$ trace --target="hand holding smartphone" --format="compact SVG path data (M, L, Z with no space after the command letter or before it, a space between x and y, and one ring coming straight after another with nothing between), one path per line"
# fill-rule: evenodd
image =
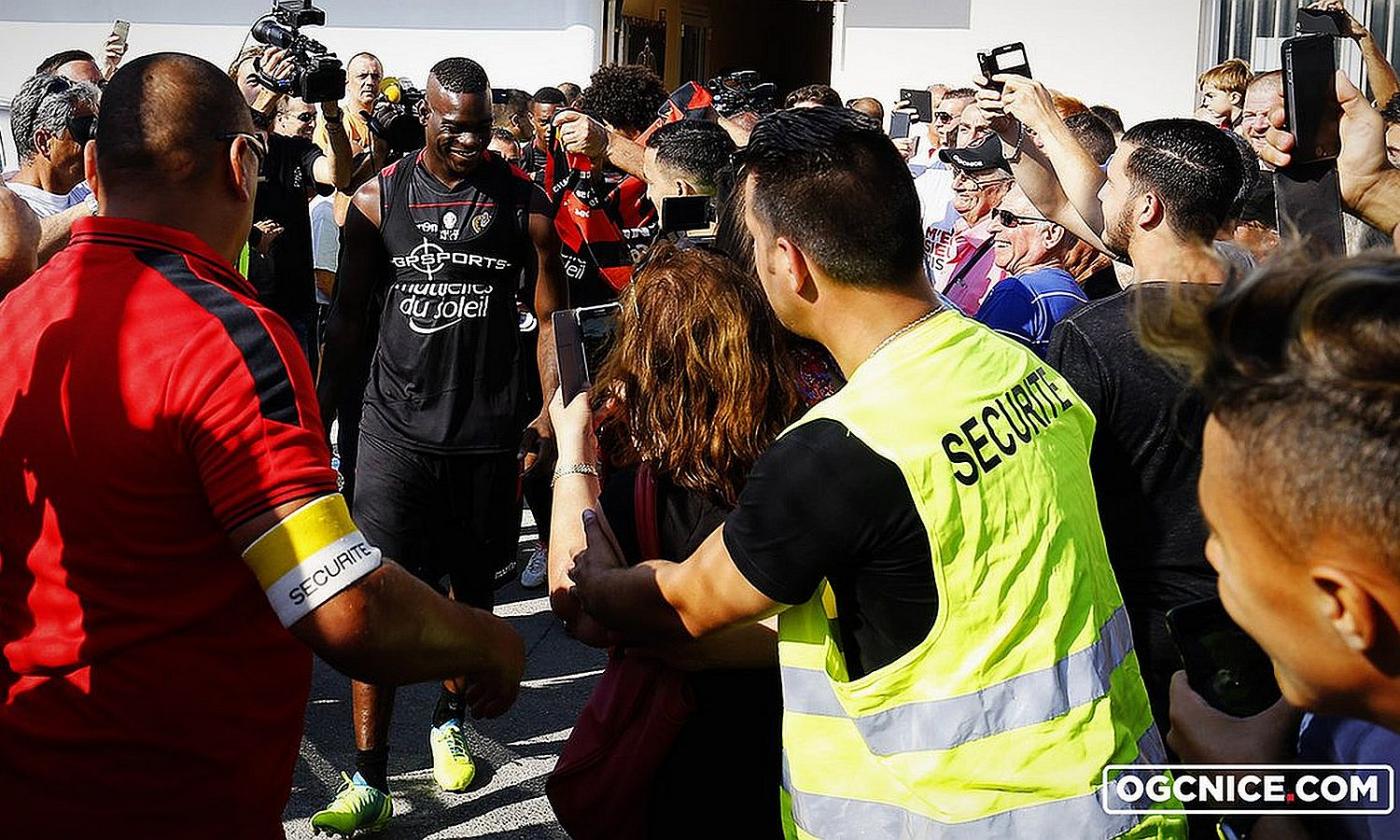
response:
M1182 659L1190 687L1214 708L1236 717L1250 717L1272 706L1281 696L1269 656L1230 617L1217 597L1174 607L1166 616L1169 631Z

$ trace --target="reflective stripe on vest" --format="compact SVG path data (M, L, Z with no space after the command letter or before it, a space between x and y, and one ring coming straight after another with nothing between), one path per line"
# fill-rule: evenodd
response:
M1139 814L1106 814L1106 808L1124 809L1131 806L1116 796L1116 784L1080 796L1024 807L961 823L942 822L892 804L808 793L792 788L785 754L782 785L790 796L793 820L805 832L818 825L824 837L904 838L910 840L984 840L988 838L1043 838L1061 835L1080 837L1115 837L1134 829L1149 815ZM1138 742L1139 756L1134 764L1149 765L1166 763L1165 749L1154 725ZM1143 780L1159 771L1145 770L1121 772L1116 778L1131 774Z
M951 749L963 743L1021 727L1049 721L1078 706L1100 699L1109 693L1111 676L1134 648L1126 609L1120 605L1099 630L1099 640L1042 670L1026 673L967 695L938 700L910 703L862 716L850 716L843 707L825 672L786 665L781 668L785 711L833 717L850 717L871 751L877 755L892 755L903 752Z

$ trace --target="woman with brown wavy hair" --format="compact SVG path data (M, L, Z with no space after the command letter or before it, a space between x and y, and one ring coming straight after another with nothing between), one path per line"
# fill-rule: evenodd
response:
M637 514L652 514L653 536L663 558L688 558L721 523L735 503L752 464L801 410L797 373L782 332L757 284L733 261L716 251L661 243L621 296L615 341L590 393L606 465L601 490L556 490L550 544L550 599L578 638L600 645L569 600L568 563L585 542L579 511L601 505L623 555L632 564L645 560ZM628 647L625 656L650 655L686 672L695 707L652 780L646 819L649 836L708 837L741 829L745 836L779 836L780 729L781 701L774 631L758 625L705 641L662 649ZM650 512L637 505L644 493L655 501Z

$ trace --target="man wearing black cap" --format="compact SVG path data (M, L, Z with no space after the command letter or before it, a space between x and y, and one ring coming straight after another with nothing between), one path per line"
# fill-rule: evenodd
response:
M1005 275L995 265L990 229L991 213L1013 183L1009 166L1003 158L998 144L985 142L966 148L945 148L939 150L938 157L953 170L953 198L944 219L927 225L925 231L925 249L928 274L936 289L943 293L966 314L974 316L991 287Z

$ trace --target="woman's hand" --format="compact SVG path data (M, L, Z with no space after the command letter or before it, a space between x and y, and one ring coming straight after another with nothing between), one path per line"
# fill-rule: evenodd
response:
M593 430L593 418L589 398L589 392L585 391L577 395L569 405L564 405L561 390L556 389L549 406L549 418L553 427L555 444L558 451L558 463L562 466L598 463L597 440Z

